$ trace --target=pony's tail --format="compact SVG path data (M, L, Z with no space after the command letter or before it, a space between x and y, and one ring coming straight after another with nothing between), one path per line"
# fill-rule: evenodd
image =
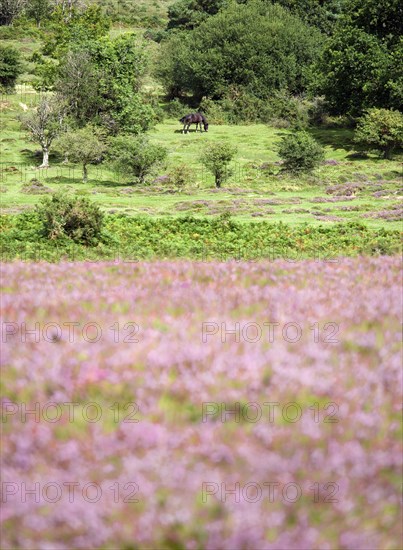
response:
M183 123L186 117L185 116L180 119L179 118L179 122Z

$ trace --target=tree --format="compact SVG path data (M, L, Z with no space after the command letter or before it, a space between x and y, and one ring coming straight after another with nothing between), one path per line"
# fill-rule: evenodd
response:
M0 45L0 90L7 93L14 91L17 78L23 72L23 68L19 51L10 46L6 46Z
M21 14L26 4L26 0L0 0L0 25L11 25L13 21L16 17Z
M99 163L107 148L103 140L103 135L100 129L90 125L77 130L72 130L61 135L55 144L55 146L68 156L69 160L82 164L83 172L83 181L85 184L88 180L88 165Z
M52 10L52 8L50 0L28 0L26 10L27 16L33 18L39 28L42 22L42 21L50 17Z
M68 51L61 63L55 85L56 90L65 101L69 108L69 113L75 120L80 127L95 119L100 109L100 72L97 68L88 49L80 48Z
M230 163L237 151L236 147L224 142L218 142L207 145L202 153L201 158L202 161L208 170L214 175L216 188L220 188L223 182L227 180L231 173L228 167Z
M403 27L403 8L400 0L386 0L382 2L375 0L345 0L342 14L332 35L326 43L323 52L312 73L312 92L326 97L330 112L334 114L348 114L354 117L360 116L365 110L374 107L393 109L403 109L403 75L401 65L401 57L403 53L402 31Z
M176 33L161 44L158 75L168 90L179 90L181 94L191 93L198 102L204 95L216 99L224 97L231 85L246 89L250 93L261 98L268 98L274 90L286 89L292 93L298 93L304 90L307 84L305 70L319 54L322 41L320 32L308 26L287 10L278 5L267 4L258 0L243 5L231 4L206 20L191 32Z
M385 159L389 159L395 149L403 147L403 115L400 111L373 108L369 110L359 121L355 134L355 141L363 146L380 151Z
M63 122L65 115L65 107L57 97L49 98L44 97L40 102L36 110L25 114L20 117L22 127L30 133L31 140L39 143L42 149L43 156L43 160L40 168L49 168L49 153L54 140L64 131Z
M330 111L335 114L348 114L355 116L361 113L363 109L376 105L381 105L387 101L387 92L385 87L386 79L385 68L388 64L388 53L385 45L381 43L373 36L361 30L350 27L340 27L328 42L316 69L316 92L325 95L328 101Z
M89 123L101 125L111 134L115 135L121 132L138 134L148 129L154 121L154 113L152 107L146 102L140 89L142 78L146 68L146 54L143 48L139 47L133 34L127 33L112 40L106 37L100 40L92 40L85 43L80 43L69 51L61 62L59 77L55 85L56 89L69 106L70 112L80 127Z
M148 140L144 137L135 137L121 136L113 139L112 144L112 149L110 155L110 159L113 166L118 170L125 174L137 177L140 183L144 183L146 176L150 174L156 166L164 161L167 155L167 151L164 147L154 144L150 144Z
M279 148L279 153L280 157L284 162L284 168L289 171L294 173L311 171L320 164L324 157L324 152L321 146L311 135L304 131L299 131L292 134L289 134L283 138Z

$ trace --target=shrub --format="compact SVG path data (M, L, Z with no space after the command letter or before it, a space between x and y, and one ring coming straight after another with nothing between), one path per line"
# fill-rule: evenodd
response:
M8 93L14 91L16 81L18 77L23 71L20 54L16 49L10 46L6 46L0 45L0 91Z
M300 131L288 135L282 139L279 150L279 154L284 163L284 168L291 172L307 172L311 171L320 164L324 157L324 151L320 144L311 136L306 132Z
M228 167L236 152L236 147L224 142L219 142L215 143L212 143L206 146L202 154L201 159L209 171L212 172L215 178L215 184L217 188L220 188L222 183L227 180L231 173Z
M110 154L110 158L114 167L119 171L130 176L135 176L140 183L144 183L146 176L152 173L155 168L165 160L167 153L166 148L156 144L150 144L146 137L135 137L121 136L112 140L112 149Z
M403 147L403 115L400 111L373 108L369 110L359 121L355 135L355 142L370 148L381 152L384 158L390 158L394 149Z
M95 245L99 242L103 225L103 214L98 206L85 198L68 197L58 193L42 200L40 204L36 206L36 211L43 228L44 236L50 239L58 239L66 237L78 243L89 245Z

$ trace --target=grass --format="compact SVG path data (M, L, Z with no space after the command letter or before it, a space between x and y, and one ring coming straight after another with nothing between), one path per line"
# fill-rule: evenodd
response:
M324 164L311 176L295 177L279 174L277 146L281 138L288 131L263 125L211 125L208 133L197 133L193 131L186 135L181 134L181 126L177 120L169 119L157 125L149 134L151 141L162 145L169 150L167 165L159 169L155 176L167 174L174 167L184 163L191 169L191 180L182 192L175 192L169 184L153 183L145 186L133 185L103 165L90 167L88 184L82 184L80 166L62 165L62 158L53 157L50 170L37 170L41 160L37 145L30 142L20 129L17 117L25 103L31 109L39 98L29 86L19 87L16 94L1 98L1 119L3 130L0 146L2 167L0 200L3 213L16 213L31 207L39 201L42 196L23 193L22 186L34 177L52 190L89 196L107 212L117 212L133 215L145 214L156 217L175 217L191 214L197 217L209 216L229 212L240 221L262 220L281 221L293 225L359 221L372 228L401 229L401 223L397 209L401 198L402 176L401 156L389 161L370 155L366 158L354 157L351 129L328 129L312 130L313 134L325 147L327 161L334 164ZM232 166L233 174L220 192L215 189L212 175L203 168L199 159L201 149L205 144L226 140L238 147L238 153ZM340 200L327 192L329 187L347 183L358 184L351 195Z

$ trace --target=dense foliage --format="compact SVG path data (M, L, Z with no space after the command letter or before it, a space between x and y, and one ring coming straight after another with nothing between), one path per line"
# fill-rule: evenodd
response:
M40 230L47 239L56 240L66 238L78 243L86 245L96 245L101 237L104 216L99 207L87 199L82 197L81 198L65 196L63 193L54 194L49 198L46 196L36 208L36 213Z
M301 172L309 172L316 168L324 158L324 151L322 146L308 133L304 131L300 131L286 135L282 140L279 149L279 153L280 157L283 161L283 165L286 170L296 173Z
M61 62L59 76L54 87L68 104L70 113L80 126L91 122L102 125L110 134L116 135L120 132L140 133L148 129L155 120L153 109L145 100L140 90L142 77L146 67L146 57L144 49L136 44L135 34L127 33L112 39L106 37L73 45Z
M376 150L381 152L385 158L390 158L393 151L397 148L403 148L403 114L397 111L392 111L384 109L378 109L374 108L369 110L359 121L356 132L355 137L356 142L371 150Z
M275 90L286 89L293 93L303 91L307 84L305 70L320 53L321 37L319 32L309 27L298 18L280 6L257 1L244 5L231 4L216 15L209 18L191 32L176 33L163 43L158 65L158 73L172 97L190 92L198 101L205 95L216 99L225 96L230 85L245 89L257 97L268 98Z
M0 44L0 92L5 93L9 93L14 91L16 82L19 75L23 72L23 68L19 51L10 46L4 46Z
M1 220L3 229L1 235L3 260L16 259L58 261L62 258L74 260L95 260L123 258L129 261L177 258L185 258L197 260L239 260L251 261L280 258L287 259L291 262L305 258L329 259L341 256L395 254L401 251L401 236L398 230L372 230L360 223L352 223L295 227L285 224L266 221L242 223L232 220L225 215L213 219L188 217L169 219L154 219L146 216L128 217L116 215L106 216L102 240L97 247L89 248L71 241L50 240L43 237L43 228L35 212L28 212L17 216L3 216Z
M373 0L348 0L343 14L335 28L334 32L325 45L321 58L316 67L316 74L312 81L314 90L325 95L332 112L338 114L348 113L354 116L360 115L364 110L373 107L380 107L401 109L403 105L403 72L401 62L403 51L402 29L403 9L399 0L390 0L380 3Z

